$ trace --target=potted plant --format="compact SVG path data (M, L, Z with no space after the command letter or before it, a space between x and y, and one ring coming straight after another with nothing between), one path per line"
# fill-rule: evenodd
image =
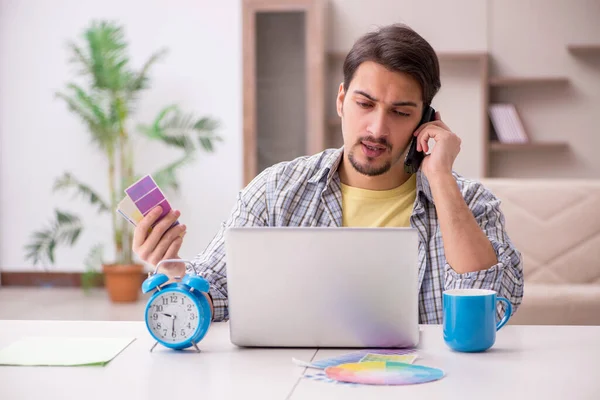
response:
M66 172L55 181L53 191L70 191L83 197L97 212L110 214L112 225L112 240L116 254L112 263L104 262L102 244L94 246L85 261L86 271L82 277L82 286L86 289L98 282L100 264L104 275L105 285L112 301L135 301L138 297L144 267L134 261L132 250L133 229L125 219L116 215L117 202L124 196L124 190L140 177L134 171L134 149L129 128L137 101L144 90L149 87L149 69L166 54L164 50L155 53L137 70L132 69L128 55L128 45L125 40L123 28L113 22L101 21L92 23L83 34L83 46L70 42L71 62L77 66L85 84L69 83L65 90L56 94L85 125L96 148L105 155L108 181L106 198L81 181L72 173ZM172 189L177 191L179 185L175 175L178 170L192 161L199 150L210 152L214 151L214 143L221 139L214 133L219 124L209 117L198 118L191 114L182 113L176 105L168 105L161 110L150 125L138 124L136 129L144 138L161 142L165 145L181 151L181 156L151 174L159 187L164 190ZM83 229L82 220L76 215L64 210L55 209L53 219L49 225L33 233L31 240L26 246L26 258L35 264L54 264L56 247L60 245L75 245Z

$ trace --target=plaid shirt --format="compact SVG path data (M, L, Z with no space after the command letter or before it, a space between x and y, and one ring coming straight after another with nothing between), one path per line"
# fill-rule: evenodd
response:
M343 149L327 149L318 154L280 163L264 170L245 188L238 194L237 202L228 220L224 223L205 251L195 257L189 269L207 279L211 286L210 292L215 309L213 320L220 321L228 319L228 308L224 236L225 229L234 226L342 226L342 198L338 166L342 159ZM419 322L426 324L442 324L442 294L444 290L456 288L482 288L494 290L513 304L513 314L523 300L523 271L521 255L513 245L505 231L503 214L500 210L500 201L488 190L480 184L454 174L458 187L481 228L489 239L495 251L499 262L487 270L462 274L457 274L446 261L438 218L428 182L419 169L417 173L417 194L409 224L418 230L419 240L418 260L419 296ZM504 314L504 306L501 302L498 308L499 317Z

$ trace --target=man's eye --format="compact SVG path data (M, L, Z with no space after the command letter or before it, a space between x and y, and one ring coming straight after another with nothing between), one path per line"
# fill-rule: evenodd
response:
M368 108L371 106L369 103L361 102L357 102L359 101L355 102L362 108Z
M401 116L406 117L410 116L410 114L404 113L400 111L394 111L395 114Z

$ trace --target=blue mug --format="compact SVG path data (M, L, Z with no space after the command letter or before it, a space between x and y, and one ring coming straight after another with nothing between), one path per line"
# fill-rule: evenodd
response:
M496 332L506 324L512 313L512 305L505 297L498 297L494 290L475 289L454 289L443 292L443 328L444 340L451 349L462 352L480 352L491 348L495 342ZM497 324L496 320L497 300L506 303L506 311L504 316Z

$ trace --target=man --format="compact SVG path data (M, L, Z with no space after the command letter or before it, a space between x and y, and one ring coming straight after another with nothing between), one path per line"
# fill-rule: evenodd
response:
M193 269L211 283L210 297L215 321L228 319L224 231L231 226L372 226L416 227L419 233L419 323L442 323L442 290L453 288L485 288L494 290L511 301L515 312L521 302L523 290L522 260L506 233L498 200L480 184L452 173L453 163L459 153L461 140L442 120L439 112L434 121L418 126L424 111L440 88L439 67L436 53L423 38L404 25L392 25L367 34L356 42L343 63L344 81L340 86L337 101L337 112L342 120L343 149L330 149L315 155L277 164L263 171L239 194L232 214L205 250L195 258ZM160 259L177 258L186 228L183 224L166 230L180 214L173 211L147 235L148 229L161 211L156 210L144 218L134 233L133 249L142 260L155 265ZM413 136L418 140L417 150L429 153L428 141L433 138L435 145L415 175L404 172L404 156ZM165 273L175 277L186 272L183 263L165 264Z

